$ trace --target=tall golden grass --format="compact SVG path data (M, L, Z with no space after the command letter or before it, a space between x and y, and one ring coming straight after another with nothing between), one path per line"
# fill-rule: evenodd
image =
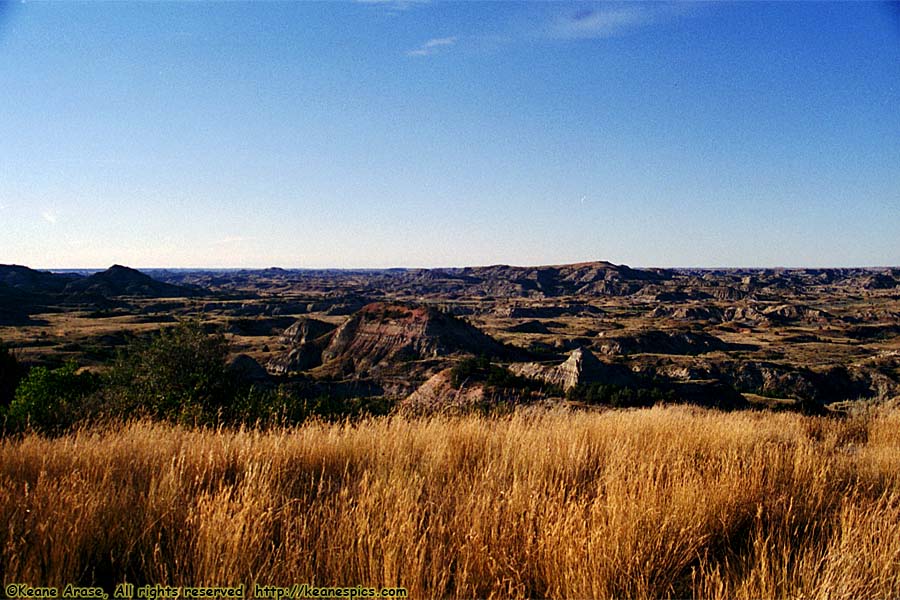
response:
M720 413L684 408L602 413L524 412L505 417L384 418L355 424L314 423L278 431L201 431L139 421L117 430L84 431L54 440L32 435L0 443L0 571L6 581L38 585L144 583L177 585L286 584L403 586L412 597L719 598L900 598L900 412L883 411L842 420L786 414Z

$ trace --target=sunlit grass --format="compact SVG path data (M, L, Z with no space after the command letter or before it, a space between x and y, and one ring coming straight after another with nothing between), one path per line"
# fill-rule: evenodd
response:
M237 583L404 586L412 597L695 597L714 598L813 597L847 598L900 596L900 413L887 411L841 420L768 413L716 413L681 407L603 413L525 412L502 418L470 417L421 419L383 418L350 425L314 423L279 431L201 431L144 422L102 431L82 431L56 440L32 436L0 442L0 560L5 580L51 585L79 582L112 586L118 582L222 585Z

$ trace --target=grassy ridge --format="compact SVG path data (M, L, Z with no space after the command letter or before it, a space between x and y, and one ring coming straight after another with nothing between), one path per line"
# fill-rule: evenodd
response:
M0 570L8 581L55 585L75 582L112 586L117 582L222 585L238 583L405 586L413 597L660 597L749 598L794 596L844 598L900 596L900 412L887 411L840 421L792 414L715 413L681 407L605 413L529 412L502 418L470 417L417 420L382 418L351 425L313 423L282 431L205 431L141 422L111 431L84 431L53 440L32 436L0 441L0 524Z

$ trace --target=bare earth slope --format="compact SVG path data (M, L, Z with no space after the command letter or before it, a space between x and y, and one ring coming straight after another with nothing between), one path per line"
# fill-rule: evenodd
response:
M500 355L504 352L502 346L479 330L453 316L427 306L414 307L393 303L372 303L357 312L335 331L322 355L322 362L350 366L354 371L367 370L373 367L387 364L396 365L400 362L436 358L456 353Z

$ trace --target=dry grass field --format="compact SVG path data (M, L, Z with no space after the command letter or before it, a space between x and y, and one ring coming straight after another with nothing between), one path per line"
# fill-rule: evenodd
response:
M235 583L404 586L412 597L719 598L883 598L900 596L900 412L884 409L841 420L774 413L719 413L681 407L597 413L535 410L504 417L382 418L354 424L313 423L281 431L203 431L143 422L49 440L35 435L0 441L0 571L6 580L40 585L141 583L226 585Z

